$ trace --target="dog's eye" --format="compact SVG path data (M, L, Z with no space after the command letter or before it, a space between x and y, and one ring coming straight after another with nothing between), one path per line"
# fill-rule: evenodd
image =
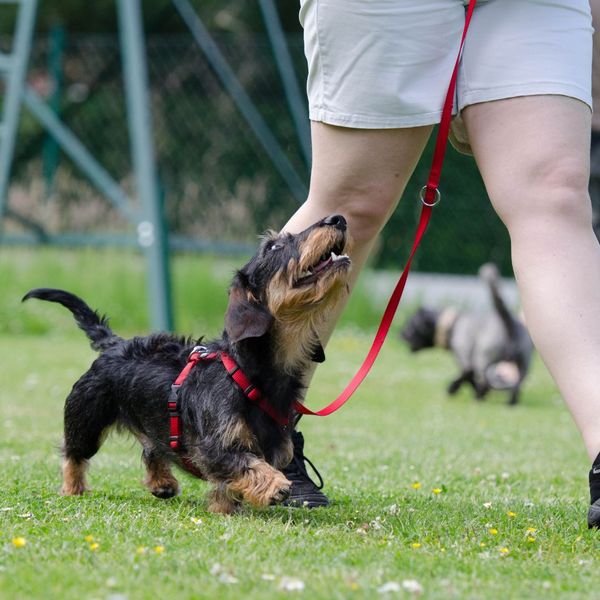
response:
M271 245L270 249L271 251L275 251L280 249L284 246L283 245L278 243L275 243Z

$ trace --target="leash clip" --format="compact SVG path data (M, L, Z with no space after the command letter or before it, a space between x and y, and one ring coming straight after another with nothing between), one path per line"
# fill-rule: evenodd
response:
M441 194L438 188L434 188L435 194L435 198L432 202L428 202L425 198L428 189L428 185L424 185L419 192L419 197L423 205L429 207L433 207L440 203L441 198Z

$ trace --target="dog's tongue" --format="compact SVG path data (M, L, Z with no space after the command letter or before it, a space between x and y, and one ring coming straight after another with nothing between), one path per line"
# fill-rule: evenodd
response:
M315 265L313 269L314 274L319 272L325 268L330 264L333 262L333 257L330 255L329 257Z

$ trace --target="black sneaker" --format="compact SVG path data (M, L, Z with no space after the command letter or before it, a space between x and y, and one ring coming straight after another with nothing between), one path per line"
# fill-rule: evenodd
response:
M591 529L593 528L600 529L600 499L593 502L589 508L587 518L588 528Z
M588 511L587 520L589 529L596 528L600 529L600 453L596 458L589 472L590 503L590 507Z
M329 500L321 490L324 484L322 477L311 461L303 455L304 441L303 435L299 432L293 430L292 435L292 439L294 450L293 458L290 464L282 470L284 474L292 484L289 497L280 504L285 506L313 508L328 506ZM308 474L305 463L309 464L319 481L319 485L315 484Z

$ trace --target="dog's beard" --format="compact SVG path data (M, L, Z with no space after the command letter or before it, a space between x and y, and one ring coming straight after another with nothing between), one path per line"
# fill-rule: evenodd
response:
M282 271L270 282L267 293L269 310L275 319L276 356L286 371L304 367L310 362L315 346L319 343L316 333L324 322L332 315L338 305L348 293L347 269L339 270L331 270L317 278L312 284L294 288L296 270L292 269L292 276Z

